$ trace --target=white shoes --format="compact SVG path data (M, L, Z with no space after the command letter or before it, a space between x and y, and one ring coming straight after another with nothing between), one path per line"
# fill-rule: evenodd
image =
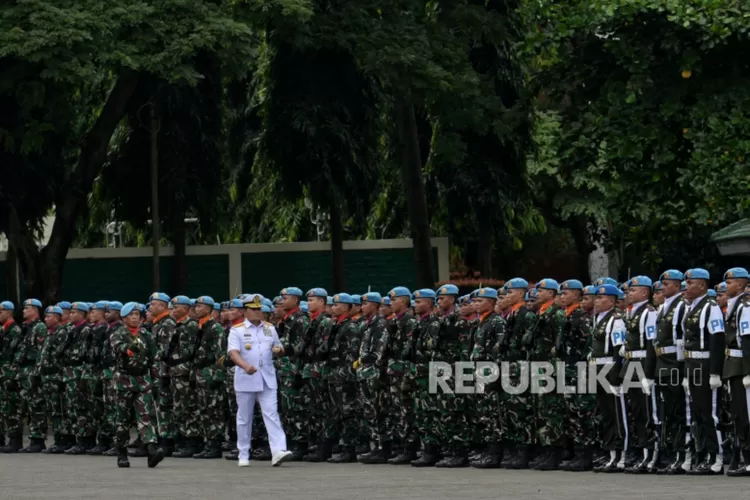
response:
M250 465L250 461L248 460L243 459L239 459L238 463L238 467L249 467Z
M278 467L290 457L292 456L292 452L288 451L278 451L273 454L272 461L272 467Z

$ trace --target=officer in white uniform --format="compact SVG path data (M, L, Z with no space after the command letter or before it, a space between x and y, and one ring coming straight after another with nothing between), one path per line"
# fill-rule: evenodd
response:
M239 452L239 467L249 466L253 415L256 399L260 405L272 454L272 466L279 466L292 455L286 448L286 437L280 422L277 407L277 380L273 360L273 355L281 356L284 351L275 329L272 324L262 321L262 304L260 295L250 295L244 298L246 322L230 329L228 343L228 354L236 366L234 381L234 386L238 408L236 420L237 436L237 445Z

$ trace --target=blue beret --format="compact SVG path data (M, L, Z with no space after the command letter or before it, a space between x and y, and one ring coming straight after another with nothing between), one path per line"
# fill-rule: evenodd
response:
M217 302L215 302L213 306L213 309L219 311L221 310L221 303Z
M592 285L588 285L583 288L583 295L595 295L596 293L596 288Z
M190 299L190 305L191 307L195 307L196 303L196 299Z
M416 304L414 300L411 300L410 303L410 307L413 307L411 308L415 307Z
M688 270L685 274L685 280L692 279L700 279L709 280L710 278L709 272L707 270L700 268L694 268Z
M352 297L348 294L344 293L340 293L335 295L332 297L332 302L334 303L353 304Z
M207 305L212 307L215 303L214 299L212 297L208 296L202 296L196 299L195 298L195 303L198 304L202 304Z
M646 276L641 275L632 278L629 282L629 287L647 287L651 288L653 285L652 279Z
M723 280L730 279L746 279L750 278L750 275L746 269L739 267L734 267L725 272L724 277L723 275Z
M308 303L305 301L301 301L299 306L302 311L306 313L308 312Z
M710 289L708 290L707 291L707 295L710 297L715 297L717 296L717 292L715 290L711 289Z
M469 294L470 298L474 298L478 296L479 290L480 289L476 289Z
M269 307L273 307L273 302L269 299L264 297L264 298L261 299L261 304Z
M391 306L391 299L387 296L383 297L382 296L381 303L383 305Z
M490 288L488 288L484 287L486 288L481 288L477 290L476 291L476 297L479 298L484 298L497 299L498 295L496 289Z
M605 284L597 286L596 293L598 295L619 297L621 292L615 285L611 284Z
M328 294L326 290L322 288L316 287L318 288L313 288L308 291L306 295L308 297L310 297L327 298Z
M303 296L302 290L296 287L286 287L288 288L283 288L280 293L281 296L286 295L301 297Z
M354 294L356 295L351 295L352 304L357 305L361 305L362 299L361 295L358 295Z
M561 289L564 290L583 290L584 288L583 284L579 280L571 279L572 280L567 280L562 283L561 285Z
M121 302L117 301L110 301L112 302L108 302L107 307L108 310L113 311L121 311L123 305Z
M380 303L382 299L382 296L377 292L369 292L367 293L362 295L361 298L362 302L371 302Z
M150 302L156 300L168 303L170 302L170 298L167 294L160 292L155 292L150 296L149 301Z
M138 303L138 309L140 313L146 312L146 308L147 309L145 305L141 303Z
M458 298L458 303L461 305L470 303L470 299L468 295L464 295Z
M327 296L326 303L326 305L333 305L333 297L331 296Z
M13 311L15 310L15 307L13 303L9 301L4 301L0 302L0 310Z
M620 290L619 291L618 296L618 300L622 300L625 299L626 295L624 291Z
M192 304L191 299L186 296L182 295L177 295L179 296L176 296L171 299L171 303L174 305L182 305L191 306Z
M231 308L239 309L243 309L244 307L242 300L237 298L230 300L228 303L228 307Z
M62 316L63 312L62 308L58 306L48 306L45 311L45 314L57 314L61 316Z
M510 280L504 285L508 289L528 289L529 285L528 281L522 278L517 277Z
M92 309L105 311L106 310L108 305L108 301L98 301L93 305Z
M57 304L62 310L67 310L69 311L71 309L72 305L70 302L66 301L62 301Z
M400 286L393 288L388 294L391 299L398 297L411 297L411 293L409 289L405 287L401 286Z
M552 279L545 278L540 281L536 284L536 289L544 289L558 291L559 289L559 285L557 281Z
M445 284L435 291L438 296L445 295L458 296L459 292L458 287L452 284Z
M727 286L726 282L721 282L715 286L715 289L717 293L725 293L726 291Z
M418 299L435 299L436 295L434 291L430 289L421 289L414 292L413 297L415 300Z
M88 304L89 303L81 302L73 302L72 305L71 309L80 311L85 312L89 312L90 308Z
M655 291L662 290L663 288L663 283L660 281L655 281L653 284L653 290Z
M24 302L24 306L32 306L36 307L41 308L43 307L41 302L37 299L26 299Z
M536 288L532 288L534 289L530 289L527 294L528 298L526 299L529 300L536 299L538 296L538 289Z
M270 307L266 305L262 305L261 308L261 312L266 313L271 313L272 311Z
M133 312L134 311L138 309L138 304L135 302L129 302L122 306L121 311L121 315L123 316L127 316Z
M507 290L504 286L497 289L496 289L498 293L498 296L505 295L507 295Z
M272 299L273 304L277 304L281 303L282 299L282 297L281 296L277 296Z
M673 270L668 270L662 273L659 278L660 281L669 280L674 280L681 281L685 278L681 271L672 269Z
M687 283L686 281L682 281L681 284L681 288L680 286L681 291L685 291L687 287Z
M607 285L612 285L617 286L617 281L612 278L608 277L602 277L598 279L594 282L595 287L596 286Z

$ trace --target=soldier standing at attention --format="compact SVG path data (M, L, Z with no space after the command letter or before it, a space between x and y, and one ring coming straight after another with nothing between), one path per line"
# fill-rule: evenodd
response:
M61 326L62 310L59 306L49 306L45 311L45 324L48 330L37 364L37 374L41 378L42 390L47 406L47 412L52 422L54 444L42 452L46 454L56 454L63 453L66 448L74 445L76 441L68 439L72 431L63 425L62 401L63 389L60 374L59 359L55 356L59 343L66 341L65 328Z
M174 407L169 372L169 365L163 361L157 361L160 376L154 382L158 388L158 400L157 404L159 443L167 457L171 456L175 446L176 430L173 418ZM159 353L158 358L162 357L168 349L170 340L174 336L176 329L176 323L169 313L170 296L160 292L155 292L150 296L149 307L152 317L152 338L156 345Z
M120 312L122 308L122 303L118 301L111 301L107 303L105 315L105 319L108 325L103 344L101 357L102 373L102 379L104 406L104 414L100 431L101 436L109 436L112 442L112 447L103 453L104 456L117 456L118 451L114 443L116 414L115 409L115 389L113 385L115 360L111 350L110 338L114 330L121 322Z
M279 327L279 338L284 348L284 355L278 361L279 390L283 428L289 437L289 448L292 454L288 461L301 461L308 451L307 428L307 417L303 403L301 391L303 382L299 366L300 362L295 355L294 349L303 337L309 325L309 317L300 307L301 299L303 295L302 290L296 287L288 287L281 290L280 296L282 297L281 309L285 312Z
M657 308L657 313L659 307L664 303L665 299L663 289L663 285L660 280L653 283L653 291L652 302L654 307Z
M101 455L111 447L112 434L101 432L107 428L103 426L104 410L102 374L102 358L104 343L108 341L107 333L109 326L105 319L108 302L104 301L97 301L91 310L90 315L92 322L92 340L87 355L87 369L82 376L88 395L92 402L92 411L91 418L93 426L98 438L98 445L88 450L87 455Z
M223 329L213 318L215 301L210 296L202 296L197 299L195 308L200 330L190 383L195 382L201 431L206 443L205 451L194 454L193 458L204 459L217 459L222 457L221 445L225 430L222 416L223 400L225 396L223 363L225 358L226 348Z
M87 360L87 354L92 340L91 335L91 327L86 320L90 309L87 302L73 302L70 316L71 324L67 329L67 337L65 343L60 345L65 387L65 399L64 412L76 437L76 444L64 452L68 455L82 455L95 446L93 438L95 434L94 428L90 419L93 403L89 395L84 389L82 377Z
M236 369L237 369L234 363L229 356L224 362L224 366L226 370L226 398L229 399L227 421L228 433L231 444L230 452L224 459L236 461L239 460L239 451L237 447L236 417L238 409L237 402L235 395L233 382ZM241 299L232 299L228 304L226 315L229 324L225 329L225 342L228 343L228 339L231 329L239 327L245 323L244 306Z
M135 412L137 426L142 442L146 444L148 453L148 467L153 468L164 459L164 451L157 446L157 431L155 423L156 417L152 389L158 376L157 346L148 331L141 326L141 315L135 302L129 302L120 309L124 321L116 326L110 338L111 350L115 359L114 377L116 414L116 431L115 444L118 450L117 465L121 468L129 467L127 448L131 411Z
M0 305L0 326L1 330L0 341L0 429L8 438L8 443L0 449L4 453L16 453L22 448L22 426L21 421L17 420L20 403L18 394L17 372L18 368L14 363L16 353L20 348L23 338L22 330L13 317L15 307L13 303L8 301L2 301Z
M391 301L390 297L387 296L382 298L380 309L380 314L385 318L390 321L392 314Z
M727 282L721 282L715 286L715 290L716 296L715 298L717 303L725 314L726 315L728 302L727 289Z

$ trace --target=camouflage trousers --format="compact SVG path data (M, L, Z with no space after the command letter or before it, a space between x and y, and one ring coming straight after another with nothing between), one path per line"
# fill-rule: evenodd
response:
M18 390L18 385L15 379L4 375L0 380L0 429L2 429L2 433L10 437L16 437L21 436L22 428L18 415L18 409L20 405Z
M224 420L222 417L222 410L226 392L224 388L224 383L205 383L199 382L197 388L197 402L199 410L201 428L203 437L208 441L221 441L225 434L225 429Z
M64 373L64 417L66 421L65 425L72 430L71 434L79 438L85 438L95 436L96 431L92 421L93 409L93 403L91 399L91 395L87 390L86 384L81 377L81 370L73 367L66 367Z
M18 383L20 387L19 396L19 404L16 408L16 414L13 420L13 428L9 428L8 434L11 436L20 436L22 433L24 417L28 416L29 426L29 438L44 439L47 433L47 428L46 403L41 386L41 380L35 385L32 384L32 377L38 377L33 374L34 367L26 367L20 372Z
M172 389L171 378L167 377L163 377L159 379L157 409L159 429L159 437L166 439L175 439L177 436L177 430L174 421L174 402Z
M407 375L389 375L389 382L388 387L390 394L390 404L386 409L390 414L389 419L394 425L394 438L400 439L403 446L408 447L418 446L419 442L419 438L415 418L415 411L413 393L408 387L413 384L413 378L406 379Z
M100 441L109 441L113 440L115 434L116 418L116 390L113 381L113 373L111 369L104 369L101 380L102 386L102 391L103 411L98 432Z
M517 394L518 391L503 392L500 397L502 409L501 422L504 438L511 445L531 445L535 440L536 431L534 417L533 396L528 389ZM522 380L528 379L528 363L522 362L515 362L510 365L508 382L514 387L518 387Z
M139 436L144 444L157 443L156 417L153 396L151 391L133 391L121 390L115 392L115 412L116 416L115 435L115 445L120 448L127 446L129 439L129 433L131 425L131 412L134 412Z
M569 441L577 447L591 448L597 444L599 424L597 414L597 406L595 394L565 394L564 396L566 407L566 416L564 424L565 434ZM577 386L577 377L573 374L569 374L566 378L571 386Z
M308 436L307 434L308 422L307 408L305 404L305 396L302 390L302 381L301 376L290 374L283 374L279 376L279 395L281 406L281 412L282 424L286 434L290 441L296 445L306 444Z
M503 438L500 415L499 394L494 391L485 389L486 393L476 394L476 409L477 415L475 424L479 429L481 436L480 440L478 444L486 443L492 445L501 445Z
M390 393L386 383L379 377L360 380L360 404L362 408L362 413L366 423L366 431L371 441L380 444L393 441L393 423L391 419L391 414L388 410L388 406L391 404Z
M226 422L228 432L231 440L236 436L236 415L238 410L233 381L234 379L234 368L231 368L227 373L225 388L224 409L224 418ZM254 423L254 428L256 428Z
M333 435L334 439L339 439L344 446L356 446L359 438L359 434L361 427L359 420L357 389L356 382L335 381L328 384L331 407L331 414L333 418Z
M440 412L437 395L429 393L429 380L427 376L418 375L415 381L414 402L416 427L422 442L431 445L440 445L443 432Z
M173 402L173 416L172 420L178 433L186 438L196 438L201 436L200 413L203 410L198 408L196 391L195 387L191 387L189 376L183 377L173 377L170 379Z
M82 380L82 384L86 394L86 398L90 405L90 412L88 416L93 432L92 436L96 436L101 428L104 412L103 389L101 378L101 373L98 371L88 371L83 374Z
M480 425L480 401L484 398L484 394L466 394L465 412L468 428L466 434L470 449L475 450L481 449L484 445L485 441L483 431Z
M333 438L335 428L331 413L330 398L327 380L319 377L315 378L310 378L304 379L306 396L307 407L309 414L309 423L308 430L309 442L320 442L324 440L329 440Z
M42 391L46 404L46 411L50 418L52 425L53 437L57 440L64 435L72 435L72 430L66 424L69 422L64 418L63 409L63 400L64 388L59 375L44 375L42 378Z
M537 394L533 396L536 407L537 415L536 421L537 437L539 444L546 447L558 447L562 446L564 437L563 424L565 419L566 411L565 401L563 395L552 393L546 394Z
M448 447L452 452L461 452L466 449L468 443L470 438L469 433L469 425L467 415L467 402L472 395L466 394L456 394L442 392L436 395L441 425L440 426L440 436L441 444Z

